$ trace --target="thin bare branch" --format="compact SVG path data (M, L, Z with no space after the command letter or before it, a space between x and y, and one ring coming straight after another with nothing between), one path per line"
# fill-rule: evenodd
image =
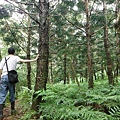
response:
M7 2L13 5L17 8L22 11L26 14L30 16L29 17L33 20L38 24L40 24L40 22L33 17L32 16L32 15L23 9L24 8L19 7L12 3L13 2L18 2L16 1L18 0L13 0L8 1L10 0L5 0ZM10 1L11 1L12 1L11 3Z

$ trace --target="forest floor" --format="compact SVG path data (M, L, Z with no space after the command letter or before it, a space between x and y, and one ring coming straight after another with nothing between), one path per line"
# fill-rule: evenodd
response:
M23 114L22 107L21 105L20 107L20 101L18 100L16 100L16 106L15 104L16 111L16 115L11 115L11 111L10 107L11 109L10 102L8 105L7 103L4 109L4 114L5 116L3 120L20 120L20 119L24 113Z

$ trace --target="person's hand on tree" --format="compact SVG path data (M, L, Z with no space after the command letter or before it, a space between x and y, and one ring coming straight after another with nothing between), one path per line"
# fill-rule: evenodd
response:
M40 59L39 58L39 53L36 57L36 60Z

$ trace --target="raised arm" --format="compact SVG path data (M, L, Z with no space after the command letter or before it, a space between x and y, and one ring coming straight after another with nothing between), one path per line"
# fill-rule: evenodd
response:
M38 54L35 59L30 60L26 59L20 59L19 62L27 63L32 62L38 61L36 60L40 57L39 56Z

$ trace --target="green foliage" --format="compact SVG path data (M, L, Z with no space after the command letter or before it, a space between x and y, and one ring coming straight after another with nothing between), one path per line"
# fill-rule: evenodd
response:
M69 1L67 1L63 0L63 1L67 6L74 7L74 2L72 1L67 0Z
M78 1L77 6L79 10L79 12L83 12L84 9L85 11L85 5L83 1Z
M32 115L36 113L36 112L31 110L32 100L33 90L29 90L27 87L21 86L21 91L19 95L19 100L21 101L22 109L23 107L22 112L23 112L27 113L21 117L20 120L30 120Z
M107 0L107 4L113 4L115 1L116 0Z
M3 7L5 6L0 5L0 19L7 18L5 17L9 17L9 12Z
M78 119L85 120L97 120L95 119L102 120L111 120L115 119L117 120L119 117L119 113L120 109L119 105L120 101L120 90L119 86L114 86L116 87L110 86L105 86L107 85L106 82L102 81L98 82L96 82L96 86L95 89L91 89L87 90L87 88L85 84L82 84L81 86L81 90L79 90L77 86L74 84L66 85L64 86L60 84L53 85L48 87L47 91L42 92L40 95L43 95L44 92L43 100L46 102L42 103L41 104L41 108L43 112L42 116L44 119L51 120L74 120ZM100 84L103 82L105 84Z
M119 85L113 86L109 86L107 82L107 80L96 80L95 83L95 88L93 89L88 89L88 87L87 83L81 83L81 88L79 89L77 85L78 84L68 84L64 85L60 83L56 84L47 84L47 89L45 92L44 90L36 92L37 96L42 95L42 103L40 103L40 107L39 111L42 111L42 115L40 117L41 120L119 120L120 116L120 89ZM28 120L30 119L32 115L36 114L36 112L31 110L31 109L33 90L29 90L27 87L21 86L21 89L19 93L20 99L22 101L21 104L23 106L23 110L25 113L21 120Z
M47 91L38 91L37 94L43 96L43 103L40 103L40 112L42 109L42 114L41 119L54 120L97 120L95 119L102 120L115 120L119 119L120 115L120 91L119 86L108 86L107 80L105 81L101 80L95 82L95 88L87 90L87 83L81 83L81 89L79 90L76 84L64 85L62 84L48 85ZM50 35L54 36L50 39L50 55L53 62L52 70L53 78L55 82L62 81L64 76L63 69L64 69L63 62L63 55L66 54L67 58L67 72L72 73L70 66L70 60L73 60L77 73L80 77L80 73L82 73L83 77L86 77L85 70L87 68L86 61L87 61L86 57L87 53L85 29L86 29L85 6L84 1L78 0L76 4L73 0L62 0L62 2L54 7L57 7L51 12L50 10L50 16L52 16L50 19L51 24L50 29ZM103 28L104 23L103 20L104 16L102 11L97 8L95 8L90 5L91 9L90 20L91 26L90 28L93 33L91 46L93 46L93 61L96 71L101 69L101 62L106 69L105 54L103 47L103 33L104 35ZM26 42L27 38L21 33L25 33L27 31L20 26L28 26L26 21L19 23L22 25L16 24L12 21L10 23L12 24L8 25L2 21L0 31L1 31L1 35L5 41L9 44L13 44L17 47L16 43L19 42L20 45L26 48ZM25 86L27 86L26 79L26 69L20 71L21 75L20 76L20 81L17 87L17 94L19 90L21 98L25 111L27 110L26 114L22 118L22 120L29 120L31 116L34 112L27 108L32 104L32 91L28 90ZM108 26L109 30L109 40L110 44L114 42L113 46L116 43L114 34L116 32ZM109 10L107 11L107 15L108 25L111 23L112 19L114 13ZM37 44L38 35L35 39L31 39L33 40L33 44L31 48L34 48ZM112 51L115 56L116 47L111 46ZM33 10L31 6L30 12L33 12L37 11L35 7ZM107 3L113 3L115 0L107 0ZM38 29L31 27L35 34ZM102 1L95 1L100 6ZM28 2L34 2L30 0L27 0ZM77 9L73 9L75 6ZM21 28L19 30L15 28ZM26 2L25 0L22 2Z

